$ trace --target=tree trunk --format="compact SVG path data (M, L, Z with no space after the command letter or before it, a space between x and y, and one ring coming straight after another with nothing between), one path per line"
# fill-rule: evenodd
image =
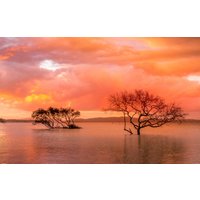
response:
M123 113L124 125L124 130L126 130L126 118L125 113Z
M137 131L137 135L140 135L140 128L138 128Z

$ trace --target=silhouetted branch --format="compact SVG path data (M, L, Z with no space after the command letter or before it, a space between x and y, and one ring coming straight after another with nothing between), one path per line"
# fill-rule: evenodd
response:
M185 114L184 114L182 109L174 104L166 104L164 100L158 96L151 94L147 91L139 90L135 90L135 92L131 93L127 92L127 91L115 94L110 96L108 100L110 105L109 106L108 110L123 112L124 116L124 130L127 131L132 134L133 133L131 129L126 128L127 124L126 119L128 116L130 124L137 130L138 135L140 134L140 130L143 128L148 127L156 128L173 121L180 121L184 118ZM137 116L137 120L133 118Z
M75 125L74 120L78 117L80 116L80 112L75 110L71 108L62 108L58 109L58 108L49 107L47 110L41 109L39 109L33 112L32 114L32 118L35 120L34 123L35 124L39 123L44 125L49 128L79 128L79 127Z

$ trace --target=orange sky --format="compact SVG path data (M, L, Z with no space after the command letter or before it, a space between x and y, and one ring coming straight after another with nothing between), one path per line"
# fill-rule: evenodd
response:
M107 97L112 93L123 90L146 89L161 96L170 102L176 102L184 108L191 118L200 118L200 38L0 38L0 117L11 118L30 118L31 111L40 107L56 106L61 107L72 105L71 106L82 111L82 117L109 116L116 114L108 112L109 113L100 112L106 105Z

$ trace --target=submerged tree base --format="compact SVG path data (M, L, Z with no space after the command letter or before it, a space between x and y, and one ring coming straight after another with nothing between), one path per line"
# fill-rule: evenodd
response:
M83 128L75 125L70 125L67 127L61 127L64 129L80 129Z
M45 126L50 129L80 129L83 127L80 127L74 124L72 124L65 126L50 126L49 124L42 122L33 122L33 125L40 124L44 125Z
M82 129L82 127L50 127L52 128L48 128L51 129Z

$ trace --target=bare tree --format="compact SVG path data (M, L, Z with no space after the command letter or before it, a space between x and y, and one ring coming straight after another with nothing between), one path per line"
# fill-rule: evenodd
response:
M74 121L75 119L76 118L80 116L80 112L75 110L71 108L62 108L58 109L58 108L49 107L47 110L43 109L38 109L32 113L32 117L34 120L34 124L40 123L44 125L49 128L78 128L80 127L76 126Z
M156 128L173 121L179 121L183 119L185 114L183 113L182 109L174 104L166 104L164 100L160 97L149 93L148 91L140 90L136 90L132 93L126 91L112 95L108 99L110 105L109 106L108 110L118 111L123 113L124 121L124 130L130 132L128 133L133 134L132 128L127 128L127 118L130 124L137 130L137 134L139 135L142 128L149 127Z

